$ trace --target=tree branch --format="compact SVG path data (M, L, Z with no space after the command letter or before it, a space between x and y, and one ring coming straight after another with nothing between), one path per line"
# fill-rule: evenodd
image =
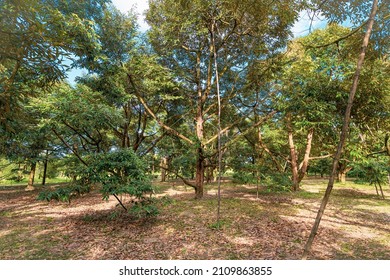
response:
M180 138L188 143L192 145L194 144L192 140L191 140L174 129L170 127L161 121L153 112L147 104L145 100L143 98L138 91L132 78L131 74L127 74L129 81L133 88L135 92L135 94L147 112L152 118L156 120L159 125L176 136Z
M88 166L88 165L74 149L72 149L72 148L63 138L53 127L52 130L55 134L67 148L71 150L74 155L86 166Z
M197 187L197 186L189 181L185 178L179 174L177 172L163 166L159 165L160 168L165 170L174 174L179 178L187 185L193 187L195 190Z
M362 29L368 22L368 19L361 24L361 25L354 29L352 31L345 35L329 43L322 45L315 46L309 45L305 45L302 43L301 43L304 47L309 49L314 48L322 48L327 47L334 44L338 44L339 42L344 40L348 38L356 33Z

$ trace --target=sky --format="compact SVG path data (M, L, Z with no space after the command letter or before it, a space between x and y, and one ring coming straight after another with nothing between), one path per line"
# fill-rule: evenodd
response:
M148 8L148 0L112 0L113 3L121 12L126 13L133 8L134 8L139 17L138 22L142 31L148 30L148 26L144 20L143 14ZM292 30L294 34L294 37L299 37L308 34L310 25L310 21L309 17L305 11L300 14L300 20L294 26ZM320 18L316 18L313 22L312 29L320 28L325 25L324 21Z
M148 30L148 25L145 23L143 15L146 9L147 11L148 7L148 1L146 0L112 0L112 2L122 13L126 13L132 9L133 7L134 9L138 15L138 24L140 25L140 29L144 32L147 28Z
M122 13L126 13L132 9L135 11L138 16L138 23L141 31L146 31L148 28L148 26L144 20L144 13L148 8L148 0L112 0L113 5L117 7ZM300 14L300 20L296 23L292 29L294 37L299 37L307 35L309 31L310 23L309 17L305 11ZM78 69L72 69L68 74L68 80L72 83L74 83L75 78L84 74L85 71ZM325 26L325 22L319 18L318 18L313 22L312 29L321 28Z
M146 0L112 0L112 2L122 13L126 13L132 9L136 10L135 11L138 16L138 23L140 27L141 30L144 31L148 29L148 26L144 20L143 14L148 7L148 1ZM68 76L67 80L72 84L76 83L75 82L75 78L82 75L86 74L86 71L82 69L73 69L68 72Z

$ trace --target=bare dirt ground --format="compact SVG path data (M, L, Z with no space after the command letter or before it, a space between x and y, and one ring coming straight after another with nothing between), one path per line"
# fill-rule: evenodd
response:
M123 211L117 204L115 200L103 201L100 193L94 192L72 200L70 204L57 202L41 202L36 199L41 188L31 191L25 191L23 187L0 187L0 259L192 259L300 259L322 197L325 189L325 181L320 179L305 180L301 191L294 193L274 193L261 190L258 199L255 186L242 185L225 182L222 187L221 216L221 229L216 229L216 211L217 207L216 186L212 184L206 187L207 195L201 200L193 200L193 190L178 183L157 183L159 215L154 218L136 219ZM347 185L337 185L332 193L332 197L320 226L319 232L314 242L310 259L390 259L390 192L388 186L385 191L386 199L377 198L374 187L347 183ZM168 199L160 197L168 195Z

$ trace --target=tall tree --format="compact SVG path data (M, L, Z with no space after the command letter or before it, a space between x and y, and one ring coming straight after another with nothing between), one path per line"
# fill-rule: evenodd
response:
M187 122L193 122L192 126L193 135L188 135L171 127L159 120L159 125L163 128L194 147L196 151L196 175L194 187L197 198L201 198L203 194L203 185L206 159L216 151L210 151L210 145L217 140L217 132L214 124L217 116L216 95L216 73L213 58L217 57L220 82L221 103L224 111L233 113L224 119L229 123L222 123L223 127L222 132L226 131L239 123L234 119L234 105L228 101L243 93L244 87L250 66L257 61L263 60L279 50L284 46L289 35L289 29L297 17L298 11L295 1L216 1L202 0L190 1L154 0L149 2L150 7L147 13L147 20L151 28L148 34L155 51L162 57L161 62L173 71L181 85L181 94L190 105L189 111L190 115L186 116ZM138 96L143 104L147 109L148 105L142 97ZM155 115L152 110L147 110L151 116ZM215 39L213 44L213 34Z

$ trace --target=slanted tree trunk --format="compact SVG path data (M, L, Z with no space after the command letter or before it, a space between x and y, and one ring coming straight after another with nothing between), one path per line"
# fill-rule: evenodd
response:
M122 128L121 139L121 144L122 148L128 148L130 147L129 130L129 126L131 118L131 104L129 100L123 107L123 113L125 121Z
M363 41L361 52L358 59L357 66L354 77L349 96L344 118L343 125L341 132L338 146L334 158L331 172L327 188L316 217L314 224L307 242L305 246L303 254L302 259L306 259L311 249L312 244L317 233L319 226L321 220L327 204L329 200L331 192L333 188L334 182L336 176L338 165L348 133L352 107L358 84L360 74L363 64L367 47L374 23L374 19L376 15L378 7L378 0L373 0L372 8L371 11L367 26L367 29Z

